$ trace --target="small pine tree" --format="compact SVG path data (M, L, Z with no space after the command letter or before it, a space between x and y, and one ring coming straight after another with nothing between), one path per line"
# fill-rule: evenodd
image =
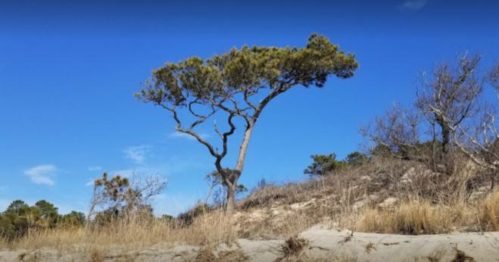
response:
M345 163L342 161L337 161L336 158L336 154L332 153L334 154L324 155L311 155L313 162L312 164L308 166L308 168L304 170L304 173L310 175L323 176L334 171L336 171L344 167Z

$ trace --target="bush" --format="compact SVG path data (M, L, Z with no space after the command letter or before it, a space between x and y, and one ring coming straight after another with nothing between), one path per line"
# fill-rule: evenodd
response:
M482 230L488 231L490 230L495 231L499 231L499 192L495 192L495 193L489 196L483 203L480 209L479 214L479 220Z
M345 160L346 164L356 167L364 164L368 161L368 157L364 154L357 151L356 151L347 155L346 159Z
M210 206L205 203L198 203L197 205L186 212L182 213L178 215L177 220L181 225L183 225L187 226L192 224L195 218L205 214L205 212L210 211Z
M311 155L311 157L313 161L313 163L307 167L304 171L305 174L311 175L322 176L327 175L327 174L338 170L346 166L346 163L342 161L337 161L336 158L336 154L332 153L334 154L324 155Z
M82 226L85 222L85 218L83 213L74 211L66 215L58 215L58 208L51 203L44 200L38 201L34 206L30 206L21 200L16 200L11 203L7 209L7 210L0 214L0 236L7 240L11 240L25 236L30 229L52 229L64 225L70 224L74 226Z

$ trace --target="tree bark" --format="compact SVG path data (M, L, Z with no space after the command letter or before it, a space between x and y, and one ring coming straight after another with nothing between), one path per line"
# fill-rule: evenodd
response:
M492 193L494 191L495 187L495 180L497 172L496 170L492 170L491 172L490 181L491 179L490 183L491 181L490 189L490 193Z
M270 93L267 97L262 100L257 108L255 108L255 112L250 121L248 118L246 129L243 140L241 144L238 158L237 162L236 167L233 171L228 178L225 178L227 186L227 206L226 210L229 215L235 208L235 194L237 187L237 182L242 173L244 168L246 155L248 148L253 129L261 113L268 103L278 95L283 93L289 89L291 85L287 86L284 85ZM218 169L220 163L217 161L218 165L217 166Z
M241 144L238 158L237 162L236 167L231 174L229 174L230 179L227 183L227 206L226 210L227 214L231 214L235 208L235 194L237 187L237 182L243 171L245 162L246 155L254 125L255 121L251 121L248 125L244 134L243 140Z
M250 124L247 128L245 132L243 140L241 145L236 167L235 170L238 172L237 177L238 179L244 168L245 160L246 155L253 129L253 124Z
M446 154L449 153L450 139L450 134L451 132L446 125L441 125L442 131L442 148L444 155L448 155Z
M227 185L227 199L226 214L231 215L235 209L235 198L236 188L236 184L232 184L234 185Z

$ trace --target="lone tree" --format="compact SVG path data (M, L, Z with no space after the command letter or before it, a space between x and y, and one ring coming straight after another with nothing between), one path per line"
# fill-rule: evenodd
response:
M442 148L442 154L447 155L453 145L452 135L458 127L477 114L478 110L477 100L483 89L483 82L477 77L476 70L481 56L473 56L468 58L464 56L458 59L458 66L454 68L448 64L444 64L436 68L433 73L432 78L427 80L423 74L420 88L417 91L418 98L415 105L426 115L428 120L432 125L436 124L440 129Z
M243 172L246 154L251 136L256 123L265 107L275 98L296 86L310 86L323 87L328 77L332 75L345 79L351 77L358 66L354 56L340 51L338 46L333 44L325 37L312 34L305 48L251 47L244 46L241 50L234 48L230 52L204 60L196 56L177 63L169 63L153 72L152 78L136 96L143 102L151 102L169 111L176 123L176 131L192 136L205 147L215 159L215 167L222 177L227 188L227 211L231 212L234 207L234 200L238 180ZM225 115L228 126L226 131L221 131L215 123L214 128L221 140L221 151L205 139L194 129L215 115ZM237 126L236 118L242 119L245 124L243 137L240 146L238 159L234 168L226 168L221 164L228 152L228 139L235 133ZM190 117L184 118L186 112Z

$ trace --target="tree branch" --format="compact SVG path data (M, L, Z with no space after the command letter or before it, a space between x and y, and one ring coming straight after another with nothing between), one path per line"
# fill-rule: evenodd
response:
M177 124L175 128L178 132L184 133L193 136L199 142L204 145L209 151L212 156L219 159L220 155L216 151L212 145L201 137L200 135L196 133L191 129L187 129L187 130L182 128L182 124L179 118L175 107L170 108L162 104L159 104L160 106L169 111L172 112L173 116L174 119Z

